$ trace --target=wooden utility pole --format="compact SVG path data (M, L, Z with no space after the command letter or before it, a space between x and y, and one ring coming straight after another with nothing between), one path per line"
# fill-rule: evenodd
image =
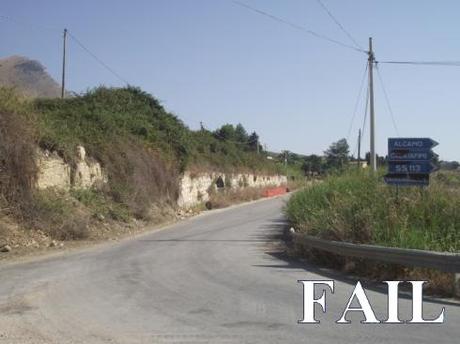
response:
M61 98L64 98L65 94L65 73L66 55L66 43L67 33L67 29L64 29L63 40L63 53L62 70L62 74L61 93Z
M360 156L361 148L361 129L359 129L358 140L358 155L357 159L358 161L358 169L360 169L361 165L361 160Z
M370 162L372 171L377 171L377 165L375 147L375 123L374 100L373 75L373 69L375 61L375 57L373 51L372 43L372 39L370 36L369 41L369 50L368 54L369 56L368 60L369 64L369 85L370 107Z

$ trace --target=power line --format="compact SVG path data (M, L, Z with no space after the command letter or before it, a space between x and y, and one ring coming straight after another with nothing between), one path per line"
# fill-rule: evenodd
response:
M395 129L397 135L400 136L398 128L396 124L394 113L391 106L389 99L383 80L381 76L380 70L379 69L377 64L376 66L377 74L383 91L385 100L386 100L386 104L389 112L390 113L394 129Z
M317 1L319 4L324 10L328 15L335 23L345 34L350 40L359 50L364 51L364 50L357 42L353 37L345 28L336 18L321 0L317 0Z
M111 73L117 78L125 84L129 85L129 82L118 73L110 67L85 46L80 40L75 37L71 32L67 31L67 34L85 51L107 70ZM14 23L20 25L32 28L38 28L44 30L52 31L61 32L61 30L57 28L49 26L34 24L16 19L9 16L4 15L0 15L0 19Z
M363 137L364 137L366 125L367 119L368 110L369 100L369 88L368 86L367 91L365 107L365 111L363 123L361 133L362 131L361 137L361 141Z
M111 73L117 78L124 83L128 85L129 85L129 82L105 63L99 58L91 51L79 40L75 37L75 35L68 31L68 35L84 50L92 57L102 66Z
M343 47L364 53L368 53L363 50L339 41L329 37L306 28L306 27L299 25L282 18L256 8L239 1L235 0L231 0L231 2L237 5L259 14L269 18L273 20L286 25L315 37Z
M358 139L355 143L355 144L352 155L354 158L358 150L358 147L360 143L360 137L358 137Z
M451 66L460 67L460 61L378 61L378 63L389 64L413 65L422 65L441 66Z
M360 86L358 96L356 100L354 108L353 113L348 131L347 137L347 141L349 141L352 129L355 119L361 98L362 92L364 88L364 85L367 73L368 64L366 63L365 71L364 72L362 77Z

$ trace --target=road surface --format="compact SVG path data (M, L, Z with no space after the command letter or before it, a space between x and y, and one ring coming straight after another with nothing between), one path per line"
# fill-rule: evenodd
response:
M426 317L436 316L442 307L446 307L446 322L441 325L362 325L359 314L351 316L352 325L335 325L354 285L341 275L319 269L312 265L287 260L277 251L273 241L281 230L283 197L205 214L174 225L169 228L115 244L100 246L78 252L27 263L0 266L0 343L124 343L393 343L458 343L460 335L460 307L436 303L425 303L424 310ZM335 293L327 295L327 313L319 313L320 325L297 325L302 313L302 286L296 281L301 279L335 279ZM386 293L368 290L367 294L379 318L384 319L386 312ZM410 317L411 300L400 300L402 319Z

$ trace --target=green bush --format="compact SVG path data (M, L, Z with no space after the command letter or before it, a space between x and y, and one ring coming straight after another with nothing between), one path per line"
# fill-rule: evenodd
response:
M454 252L460 250L460 184L452 184L452 178L439 173L433 177L431 185L427 188L398 188L385 185L381 176L376 177L363 172L349 172L343 175L331 176L320 183L299 192L291 198L285 210L286 214L295 227L304 232L328 239L389 246Z
M39 113L40 142L42 147L60 152L70 162L73 158L76 145L83 145L91 156L103 162L101 149L115 142L126 141L136 142L155 150L164 161L177 164L179 171L191 166L211 167L228 170L242 169L274 172L278 169L261 154L259 155L231 140L219 139L211 132L207 130L192 131L174 115L167 112L153 96L134 87L118 88L99 87L79 96L63 99L38 99L33 103L35 112Z

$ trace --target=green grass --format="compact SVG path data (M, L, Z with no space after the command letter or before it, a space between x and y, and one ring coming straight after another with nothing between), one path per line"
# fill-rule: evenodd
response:
M328 239L397 247L456 252L460 250L460 175L441 172L433 176L431 184L428 188L397 188L385 185L381 176L374 177L364 172L347 172L346 174L328 177L323 182L296 193L289 201L285 211L294 226L304 232Z

